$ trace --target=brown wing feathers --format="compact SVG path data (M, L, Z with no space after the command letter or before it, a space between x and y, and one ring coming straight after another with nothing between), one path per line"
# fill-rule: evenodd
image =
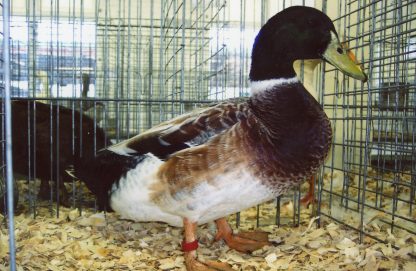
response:
M230 102L225 102L203 109L197 110L167 122L161 123L148 131L128 140L125 146L139 154L152 153L162 159L165 159L172 154L176 152L193 146L197 146L203 144L216 135L228 129L245 117L246 103L238 103L239 100L233 100Z

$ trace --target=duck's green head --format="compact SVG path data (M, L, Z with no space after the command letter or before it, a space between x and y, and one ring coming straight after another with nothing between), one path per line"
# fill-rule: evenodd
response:
M366 82L367 77L361 68L354 60L349 52L343 48L339 40L338 35L330 18L319 10L310 7L298 6L293 6L278 13L270 19L261 29L254 42L252 53L252 63L250 73L250 80L257 81L278 78L290 78L296 75L293 69L293 62L297 60L308 59L321 59L330 63L347 75Z

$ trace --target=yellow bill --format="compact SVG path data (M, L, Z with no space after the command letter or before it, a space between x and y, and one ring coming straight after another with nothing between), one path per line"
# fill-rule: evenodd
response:
M353 53L345 48L347 46L342 46L334 33L330 33L332 34L332 39L328 47L324 53L323 56L326 61L333 65L342 72L347 75L359 80L366 82L367 80L367 75L363 71L362 67L356 63L357 61Z

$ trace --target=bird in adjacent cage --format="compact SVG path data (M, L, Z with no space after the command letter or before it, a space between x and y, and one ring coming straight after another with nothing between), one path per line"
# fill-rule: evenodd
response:
M26 176L33 178L39 178L41 181L38 197L42 199L48 199L51 197L50 180L55 184L59 182L59 189L60 203L67 206L69 205L69 196L63 183L72 181L72 178L66 173L65 169L74 164L74 159L82 153L90 155L94 155L96 150L111 145L103 129L96 125L93 119L77 111L63 106L46 104L38 101L22 100L13 100L11 104L12 132L12 146L13 170L15 175ZM2 157L0 157L0 162L4 162ZM0 146L0 151L3 151L2 146Z
M331 144L331 125L321 106L297 78L293 66L294 61L301 59L319 59L330 63L347 75L363 81L368 79L362 70L342 48L335 28L329 17L314 8L297 6L288 8L276 14L262 27L254 42L250 74L251 96L246 100L234 99L196 110L160 124L143 133L98 152L97 156L85 156L75 164L74 175L81 179L96 196L99 207L105 210L114 210L124 218L139 221L161 221L171 225L184 227L183 248L187 270L231 270L227 264L214 261L198 261L196 253L198 242L196 231L197 225L215 221L218 230L216 240L224 239L228 246L242 252L251 252L271 243L263 233L254 232L241 235L233 233L225 218L226 216L275 198L314 174L326 157Z

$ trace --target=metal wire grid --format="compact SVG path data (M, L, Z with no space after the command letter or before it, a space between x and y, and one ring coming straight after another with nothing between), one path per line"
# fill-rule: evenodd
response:
M329 183L323 183L321 175L320 196L320 214L359 231L361 241L365 235L374 237L367 225L378 211L382 215L381 222L392 231L400 229L416 234L416 222L415 214L416 160L415 144L416 126L416 42L415 5L414 1L343 1L336 6L338 17L335 21L338 28L344 30L341 34L362 63L368 68L369 79L368 84L362 84L345 78L339 73L327 68L321 84L329 91L322 96L325 110L330 116L335 132L331 159L323 169L323 173L331 177L338 175L342 182L336 184L333 177ZM355 217L352 222L348 215ZM335 189L341 184L341 189Z
M1 138L2 156L0 167L1 165L1 174L2 180L6 180L7 202L7 226L9 233L9 248L10 270L12 271L16 270L15 261L16 263L16 247L14 233L14 215L13 192L13 186L14 188L13 180L11 146L11 119L10 96L10 46L10 4L8 0L0 2L0 5L2 9L2 17L3 27L0 34L2 41L2 55L0 56L2 67L1 80L0 84L1 92L1 116L2 133Z
M117 8L108 0L93 2L94 12L82 7L92 4L82 1L70 6L67 14L59 10L59 1L52 1L48 14L37 13L40 9L35 1L26 1L25 26L28 30L26 42L17 41L12 43L12 63L18 84L28 86L14 89L14 96L56 103L87 112L108 132L109 137L117 141L131 136L157 123L202 104L235 96L248 95L248 83L246 79L250 64L251 38L262 23L276 11L293 4L311 4L288 1L276 3L268 1L237 1L242 10L237 21L230 20L230 7L233 1L133 1L129 0L119 1ZM414 113L415 101L414 43L413 6L412 1L343 1L339 0L335 9L338 13L337 25L344 39L349 41L349 46L370 70L371 80L368 87L344 78L334 70L325 70L319 81L329 93L322 93L321 99L334 125L335 133L332 157L321 173L321 181L325 173L332 175L338 170L344 173L342 190L339 194L330 186L320 185L321 196L318 207L321 214L342 223L349 223L330 209L337 204L356 212L361 220L353 227L365 235L364 214L369 209L379 210L395 218L414 223L414 219L397 212L407 203L405 210L411 213L414 209L415 183L414 141L415 129ZM38 40L37 25L44 20L50 25L48 41ZM297 225L299 218L299 205L300 191L288 196L295 204L292 222ZM59 40L66 21L71 25L74 39L68 43ZM375 189L368 187L370 165L375 171ZM280 224L280 199L277 199L275 224ZM230 37L237 29L239 46L232 46ZM65 84L72 85L71 95L64 98ZM411 189L410 198L402 198L401 189ZM332 2L322 1L322 9L330 11ZM92 41L87 38L91 24L96 38ZM410 184L402 183L402 175L411 176ZM383 192L393 184L395 193L388 195ZM82 96L81 90L87 85L92 93ZM391 209L386 209L385 198L395 203ZM374 203L365 197L373 193L377 199ZM263 224L258 206L257 225ZM391 180L386 175L391 172L398 176ZM342 79L341 83L331 83L331 78ZM382 127L395 127L388 134ZM387 221L392 228L403 226ZM406 89L407 94L400 96L401 89ZM50 52L50 57L42 59L46 52ZM389 81L390 75L400 80ZM330 205L329 211L320 206ZM254 10L248 10L247 6L255 6ZM405 167L410 161L410 171ZM372 94L367 98L368 88ZM391 39L391 43L382 42Z
M114 94L114 90L124 86L131 89L118 94L116 98L118 108L127 105L129 109L126 118L133 112L137 112L139 121L133 123L127 122L134 130L120 138L123 139L179 114L192 109L196 105L210 102L206 94L200 89L189 87L207 79L199 80L196 76L204 78L211 68L211 55L219 54L217 49L212 46L210 32L214 26L220 26L224 21L224 4L220 1L202 1L197 3L186 1L152 1L144 7L141 1L137 6L137 18L119 16L118 24L109 24L106 14L97 33L102 42L104 61L97 63L98 71L98 85L102 84L102 91ZM194 21L197 12L209 21L203 25ZM120 121L120 112L115 112L111 117ZM125 130L117 126L109 124L109 128L116 127L116 131ZM109 74L118 75L113 77L114 83L108 80ZM117 41L117 45L110 49L112 39ZM127 23L119 23L127 20ZM112 60L108 61L109 55ZM123 100L122 104L117 102Z
M247 75L249 70L252 41L256 32L268 16L267 11L273 5L267 1L233 1L243 8L236 21L230 21L230 8L225 1L216 0L184 1L119 1L117 7L108 0L91 2L75 1L70 4L55 0L44 6L35 1L26 1L24 5L26 11L21 24L14 24L15 30L25 30L26 39L12 42L13 92L15 98L33 100L66 106L91 115L97 124L104 127L109 137L116 142L129 137L158 123L199 105L226 98L248 95L249 89ZM34 216L39 205L35 193L35 176L29 176L29 204ZM299 222L299 205L300 191L289 196L296 204L292 218L293 225ZM73 193L73 206L83 207L82 195ZM59 199L55 208L51 207L52 199L60 197L51 192L50 211L59 216ZM276 204L276 225L281 223L279 197ZM292 3L278 3L272 10L278 11ZM265 222L260 219L261 207L257 207L257 226ZM62 38L71 32L69 41ZM237 214L237 227L241 221ZM42 31L47 33L42 40ZM91 39L88 35L94 35L96 39ZM52 159L59 159L59 155Z
M109 0L97 1L62 1L54 0L46 4L34 1L15 2L12 33L23 32L25 38L12 41L13 93L15 98L63 105L93 117L97 125L102 126L114 142L130 137L162 121L201 105L226 98L249 95L248 75L252 42L262 23L277 11L293 4L308 4L312 1L294 1L279 3L264 1L244 0L227 2L222 0L178 1L139 1L123 0L115 3ZM37 203L35 182L36 176L29 176L29 201L34 213ZM242 9L240 13L232 18L232 11L238 7ZM296 191L295 204L300 199ZM51 200L56 197L54 191L51 195ZM73 205L77 195L73 194ZM59 213L59 203L55 212ZM280 224L280 216L275 219ZM60 159L58 155L52 159ZM51 213L55 211L50 206Z
M1 103L0 111L2 131L0 138L1 150L5 150L5 144L6 146L5 137L5 119L4 96L4 76L3 71L4 63L4 59L3 50L4 52L3 43L4 35L2 26L0 33L2 44L2 48L0 57L1 69L2 70L0 79ZM6 200L6 164L5 157L6 155L5 151L2 151L1 155L0 176L0 202L1 210L5 210L7 205ZM1 16L3 21L4 16L3 12L3 0L0 5L2 10Z
M199 105L223 98L221 94L226 83L225 43L218 33L225 27L225 1L206 1L192 2L188 8L185 1L159 1L141 2L121 1L115 6L108 1L95 1L95 14L84 16L84 1L63 8L62 2L52 0L49 6L44 6L40 9L36 1L27 1L23 19L12 25L14 32L25 31L25 39L14 41L12 48L12 60L14 85L13 94L15 98L27 99L62 105L84 112L92 116L99 125L105 128L109 137L115 141L127 138L156 124ZM31 196L32 200L34 209L36 199ZM95 40L88 36L95 35Z
M226 1L209 1L199 0L191 3L191 28L196 28L190 41L190 47L193 48L190 57L191 63L195 63L189 71L189 73L194 79L188 87L192 91L188 93L198 99L220 100L224 98L218 94L223 93L227 82L226 71L227 48L225 43L224 30L226 27ZM205 48L211 48L208 50ZM202 93L200 90L204 90Z
M219 31L224 23L224 3L220 1L203 1L192 6L192 10L185 5L186 1L119 1L117 6L108 1L97 1L92 5L83 1L72 2L52 1L46 6L34 1L25 1L23 17L11 17L18 22L12 25L12 33L23 31L25 38L12 42L13 94L15 99L33 100L66 106L73 109L75 114L80 111L93 117L97 125L103 127L111 139L116 142L136 134L160 122L199 105L211 102L207 90L205 95L194 87L193 91L184 92L191 85L195 85L193 77L188 75L194 65L202 67L197 71L203 74L201 82L208 82L215 87L217 78L207 77L215 59L211 55L225 56L212 45L213 36L211 30ZM32 191L36 191L35 176L28 176L29 184L29 198L31 209L35 212L37 200ZM208 20L204 25L192 25L191 15L198 12ZM201 38L206 40L196 53L192 54ZM85 5L96 12L84 11ZM54 191L51 195L51 199L59 196ZM59 203L55 210L59 214ZM22 15L18 9L15 13ZM51 159L59 159L59 155Z

